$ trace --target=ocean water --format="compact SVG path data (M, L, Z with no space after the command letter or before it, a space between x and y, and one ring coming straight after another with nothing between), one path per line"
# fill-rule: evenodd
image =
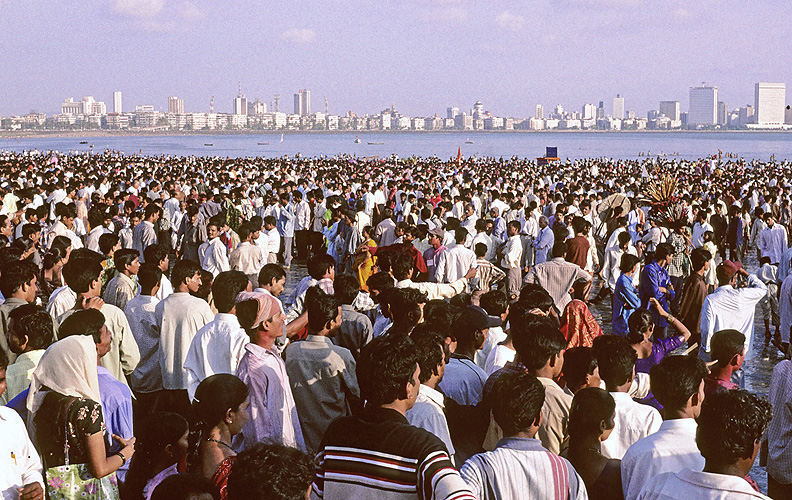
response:
M299 154L308 157L348 154L360 157L419 156L437 156L442 159L454 158L460 149L463 156L532 158L544 156L546 146L557 147L560 158L582 158L603 157L623 159L638 159L640 154L662 155L685 159L698 159L721 151L748 159L768 160L773 156L778 160L792 160L792 133L774 132L556 132L469 133L461 132L438 133L294 133L282 135L277 133L237 135L159 135L153 136L0 138L0 150L21 151L25 150L90 151L117 150L130 154L238 157L274 157ZM354 144L355 137L360 137L362 143Z

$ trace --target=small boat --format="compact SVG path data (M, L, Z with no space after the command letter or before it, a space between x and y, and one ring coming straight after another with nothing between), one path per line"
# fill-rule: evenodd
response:
M356 137L354 141L355 144L360 144L362 142L360 138L358 137Z
M384 145L384 142L368 142L368 145Z
M213 146L213 143L205 143L204 146Z
M269 145L269 142L259 142L256 144L261 145Z
M79 145L80 144L88 144L88 141L80 141Z
M468 138L465 142L465 144L473 144L475 143Z

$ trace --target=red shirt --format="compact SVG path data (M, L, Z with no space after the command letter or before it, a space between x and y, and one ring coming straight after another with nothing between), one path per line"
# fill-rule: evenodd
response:
M582 269L586 268L588 254L590 246L588 239L583 235L579 235L567 240L567 253L565 259L567 261L578 265Z

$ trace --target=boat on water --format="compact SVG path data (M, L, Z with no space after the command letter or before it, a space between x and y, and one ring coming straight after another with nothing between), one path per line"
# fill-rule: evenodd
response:
M356 137L354 141L355 144L360 144L362 142L360 138L358 137Z
M368 145L383 145L386 143L382 142L368 142Z
M465 142L465 144L474 144L474 142L468 138Z
M79 145L80 144L88 144L88 141L80 141Z
M213 146L213 143L205 143L204 146Z
M256 144L261 145L269 145L269 142L259 142Z

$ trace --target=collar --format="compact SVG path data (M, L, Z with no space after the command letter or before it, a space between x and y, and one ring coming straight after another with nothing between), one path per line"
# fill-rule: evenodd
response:
M362 415L362 420L369 422L375 423L389 421L389 422L402 423L409 426L409 423L405 416L393 409L380 407L378 406L366 405Z
M341 307L342 311L349 311L356 312L354 308L351 304L342 304Z
M334 345L331 339L325 336L308 334L304 340L308 342L323 343L330 345Z
M618 404L619 399L620 400L624 402L634 402L629 394L630 393L622 392L610 392L609 390L609 393Z
M14 305L12 304L25 305L29 303L23 299L18 298L14 297L10 297L6 299L4 303Z
M277 358L281 357L273 349L267 349L256 344L252 342L250 342L245 345L245 350L250 353L254 356L260 359L263 359L269 355L274 356Z
M233 327L241 328L237 316L233 314L225 313L220 313L218 312L215 316L214 321L219 322L226 323Z
M510 437L505 437L498 441L496 448L504 448L522 451L547 451L538 439L532 438Z
M419 385L419 394L424 396L442 408L445 408L444 401L445 398L443 394L438 391L437 390L423 384Z
M682 418L680 419L664 420L661 425L658 431L680 431L684 432L686 431L691 432L695 434L697 428L697 424L694 418Z
M413 283L411 279L407 279L403 280L397 281L395 286L398 288L406 287Z

